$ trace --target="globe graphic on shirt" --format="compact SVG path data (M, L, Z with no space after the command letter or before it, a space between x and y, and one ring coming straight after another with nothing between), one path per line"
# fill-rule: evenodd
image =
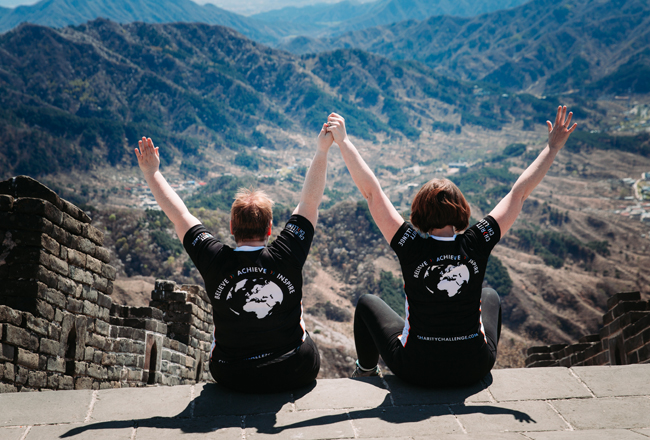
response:
M258 319L262 319L272 314L274 308L282 303L283 299L283 295L282 291L278 285L272 281L260 278L254 279L244 279L239 281L229 292L226 299L227 301L235 297L243 298L243 305L241 308L242 312L254 313ZM230 309L237 314L240 314L236 309Z
M470 274L467 266L463 265L453 266L455 265L450 265L443 269L440 275L440 280L437 286L438 290L447 292L448 297L452 297L459 293L463 285L469 281Z

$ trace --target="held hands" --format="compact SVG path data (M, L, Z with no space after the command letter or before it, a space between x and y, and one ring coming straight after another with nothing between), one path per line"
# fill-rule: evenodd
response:
M348 138L345 125L345 121L343 117L335 113L331 113L328 117L327 127L327 131L332 134L334 140L339 146Z
M333 142L333 138L332 134L328 132L327 128L328 128L326 123L324 123L320 132L317 139L317 146L318 150L322 150L327 152L331 146Z
M152 139L143 137L141 141L138 141L139 147L134 150L137 157L140 168L146 177L154 174L158 171L160 162L158 148L153 145Z
M548 144L552 150L559 150L563 148L570 135L577 127L577 123L574 123L572 127L570 124L573 113L569 112L568 117L566 117L567 107L565 106L559 106L557 112L554 126L549 120L547 123L549 133Z

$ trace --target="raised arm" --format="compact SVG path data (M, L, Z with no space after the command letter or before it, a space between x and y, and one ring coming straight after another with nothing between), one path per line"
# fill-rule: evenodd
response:
M349 139L346 131L344 118L333 112L328 118L328 130L334 137L334 141L338 144L347 167L355 183L368 203L369 209L376 223L386 240L390 243L395 234L404 221L383 191L378 180Z
M570 125L573 113L566 114L567 110L566 106L559 106L557 111L555 124L547 121L549 136L547 145L536 159L522 174L517 180L511 190L497 205L490 214L498 222L502 238L512 226L521 211L524 202L541 181L550 168L557 154L564 146L570 135L576 128L577 124Z
M327 161L327 156L333 141L332 135L326 131L326 124L324 124L317 138L317 150L305 178L299 204L295 209L293 213L298 214L308 219L315 228L318 218L318 208L321 202L324 191L326 181Z
M154 147L152 139L143 137L135 151L138 161L140 167L157 203L170 220L174 225L177 236L182 242L185 235L190 228L200 223L200 221L190 213L182 200L171 187L165 179L159 170L160 161L158 147Z

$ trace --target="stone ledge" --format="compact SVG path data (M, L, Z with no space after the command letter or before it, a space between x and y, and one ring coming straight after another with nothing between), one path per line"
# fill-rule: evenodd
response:
M212 383L171 387L153 387L87 391L60 391L0 395L0 438L116 438L173 439L185 434L190 439L225 438L302 438L315 440L332 438L451 439L621 439L640 440L650 435L650 365L496 370L482 382L472 387L457 389L415 389L390 374L384 378L340 379L318 380L313 386L291 392L262 395L234 393Z

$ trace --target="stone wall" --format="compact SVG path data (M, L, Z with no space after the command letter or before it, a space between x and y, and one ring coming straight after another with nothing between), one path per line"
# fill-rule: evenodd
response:
M603 326L598 334L584 336L574 345L561 344L533 347L528 350L526 362L526 367L558 366L619 365L642 363L650 363L650 301L642 301L639 292L623 292L612 296L607 302L608 310L603 317Z
M127 307L113 304L111 297L116 271L110 264L110 253L103 245L103 233L90 224L91 220L81 209L58 197L56 193L31 178L21 176L0 183L0 392L47 389L91 389L158 384L172 385L192 383L209 379L207 364L212 326L211 306L204 290L198 286L180 286L168 281L157 281L150 307Z

